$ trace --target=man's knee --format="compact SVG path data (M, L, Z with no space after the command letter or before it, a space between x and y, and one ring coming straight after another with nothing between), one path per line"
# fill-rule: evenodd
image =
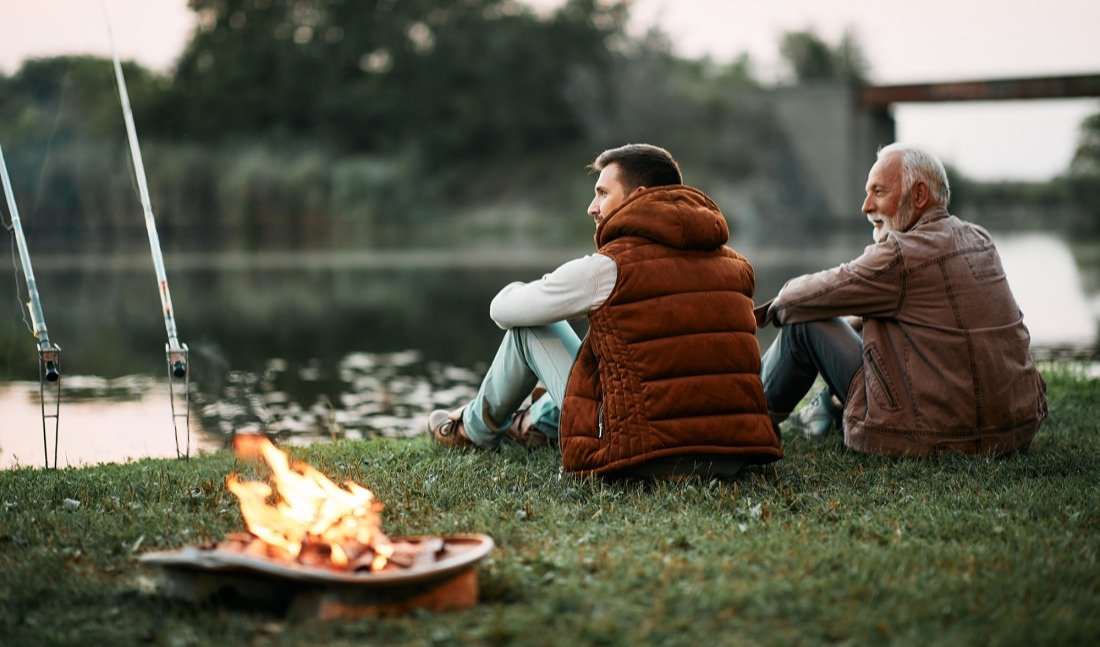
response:
M779 328L779 337L795 352L802 352L810 346L810 341L819 322L815 321L801 322L784 325Z
M808 349L816 345L821 344L828 346L859 345L859 336L851 326L840 317L796 323L782 326L779 333L786 336L792 346L799 349Z

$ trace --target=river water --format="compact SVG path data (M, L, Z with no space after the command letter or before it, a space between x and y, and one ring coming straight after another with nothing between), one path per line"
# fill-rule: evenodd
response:
M190 347L188 381L169 380L165 350L166 336L154 274L148 257L35 258L35 272L51 341L61 347L61 381L45 390L47 419L43 415L36 346L22 315L26 293L22 275L14 270L0 285L0 341L0 467L54 465L61 467L190 454L222 448L235 431L265 432L285 444L305 444L382 435L406 436L419 433L430 409L460 405L473 395L501 336L487 315L488 303L499 288L511 280L529 280L588 249L514 251L462 249L457 251L411 250L273 254L242 256L171 255L166 259L180 340ZM1036 358L1075 357L1096 364L1100 322L1100 242L1083 242L1053 234L995 235L1005 268L1032 335ZM838 238L814 246L738 248L755 264L758 300L770 298L788 278L856 257L866 242L861 238ZM765 348L775 333L764 329L758 337Z

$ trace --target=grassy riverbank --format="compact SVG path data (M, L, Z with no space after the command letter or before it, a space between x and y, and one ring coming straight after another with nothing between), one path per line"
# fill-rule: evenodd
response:
M223 485L232 470L255 471L224 452L186 461L157 460L56 471L26 468L0 472L0 641L5 645L353 645L574 645L879 644L994 645L1084 644L1100 635L1100 386L1068 368L1047 369L1052 411L1027 456L1001 460L951 457L907 461L846 452L836 435L820 442L788 439L786 460L730 483L616 483L558 478L559 459L554 451L449 454L422 439L348 442L291 451L338 482L349 478L372 489L384 504L383 525L389 535L489 533L498 546L478 567L482 602L472 610L381 620L296 624L269 613L224 607L197 607L165 600L151 592L155 572L137 564L136 555L219 538L243 528L235 498Z

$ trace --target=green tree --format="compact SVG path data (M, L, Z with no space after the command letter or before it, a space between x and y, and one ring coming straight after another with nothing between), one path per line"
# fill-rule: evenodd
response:
M3 79L0 94L0 136L9 148L50 141L59 144L79 139L111 139L124 130L123 115L112 63L109 59L86 56L64 56L60 57L28 60L12 77ZM164 86L164 80L134 63L122 63L132 107L135 114L147 110Z
M850 32L845 32L840 42L834 47L826 43L812 30L784 33L780 43L780 54L790 67L796 81L843 80L862 82L866 80L870 67L854 35Z
M1100 176L1100 112L1086 118L1081 124L1078 144L1071 165L1071 173L1075 174Z
M120 227L131 221L140 227L141 220L130 217L139 206L131 187L133 175L127 144L123 113L111 59L79 56L28 60L12 77L3 79L0 94L0 136L15 195L30 234L33 229L36 242L65 246L78 241L86 248L120 240ZM164 86L165 80L132 63L122 63L127 86L139 133L147 121L142 117Z
M1100 215L1100 112L1086 118L1081 125L1077 148L1068 173L1069 188L1073 198L1088 215L1092 216L1093 228L1097 227L1096 220Z
M166 133L214 141L255 135L320 138L342 149L371 152L396 151L414 144L430 159L442 161L507 153L579 137L581 130L564 97L568 75L579 67L599 71L607 66L609 40L623 31L625 1L571 0L547 19L539 17L517 0L381 0L364 4L339 0L191 0L190 7L199 15L199 28L181 58L160 119Z
M750 62L745 56L728 65L718 65L708 59L688 60L676 56L666 34L655 29L619 51L615 57L611 74L606 78L581 74L572 79L569 94L576 113L581 115L590 141L600 148L638 140L658 142L681 155L694 150L706 165L717 171L742 171L744 158L757 153L749 141L770 127L770 121L759 107L758 85L749 72ZM741 127L751 121L755 126L752 130Z

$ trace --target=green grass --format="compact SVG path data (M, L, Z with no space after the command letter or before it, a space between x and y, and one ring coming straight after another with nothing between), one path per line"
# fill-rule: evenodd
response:
M478 566L482 601L470 610L348 622L292 623L270 612L172 602L150 592L155 572L135 561L140 552L177 548L244 529L235 498L223 485L233 469L257 473L225 452L186 461L156 460L55 471L25 468L0 472L0 642L4 645L468 645L816 645L820 644L1049 645L1089 644L1100 634L1100 430L1094 414L1100 406L1100 382L1067 367L1047 368L1052 411L1027 455L1001 460L947 456L917 460L868 456L846 451L836 434L818 442L793 437L785 442L786 459L731 482L646 483L560 478L556 452L449 453L421 439L356 442L290 450L338 482L349 478L372 489L385 505L383 525L390 536L477 532L492 535L498 548Z

